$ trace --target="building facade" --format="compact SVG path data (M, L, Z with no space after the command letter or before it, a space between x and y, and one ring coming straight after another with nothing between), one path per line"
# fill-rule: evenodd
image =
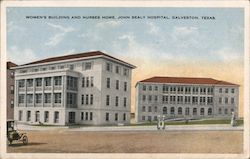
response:
M165 115L166 118L192 118L196 119L203 118L231 118L231 112L235 113L236 117L238 117L239 95L239 85L223 81L216 80L211 78L193 78L171 77L153 77L148 79L143 80L137 83L136 88L136 122L140 122L157 121L157 115Z
M52 125L84 124L89 125L102 125L127 124L130 122L131 96L131 80L132 70L135 66L106 54L99 51L91 52L70 55L50 58L15 67L15 83L16 87L15 94L15 112L14 116L17 121L25 123L34 124L42 123Z
M14 119L14 94L15 86L14 88L15 80L14 70L10 69L13 67L14 67L18 66L16 64L9 61L6 65L7 65L6 78L7 76L7 102L6 107L7 105L7 109L6 116L7 114L7 119Z

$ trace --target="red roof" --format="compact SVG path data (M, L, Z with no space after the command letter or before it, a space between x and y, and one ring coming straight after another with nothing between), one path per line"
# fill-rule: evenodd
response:
M92 51L94 52L89 52L74 54L62 56L55 57L43 59L44 60L40 60L33 62L22 65L20 66L23 66L35 64L41 64L50 62L63 61L63 60L76 59L86 57L103 56L109 57L110 58L121 62L131 66L132 68L136 67L126 62L111 56L104 53L100 51Z
M139 82L160 83L173 83L190 84L202 84L219 85L224 85L239 86L239 85L231 83L224 81L214 80L216 79L210 78L201 78L185 77L153 77L141 81Z
M8 61L6 67L7 65L7 69L10 69L12 67L16 67L17 65L15 63Z

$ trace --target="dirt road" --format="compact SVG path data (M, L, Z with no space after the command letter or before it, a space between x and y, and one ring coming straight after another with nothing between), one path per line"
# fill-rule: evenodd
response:
M29 138L29 143L26 147L19 143L14 144L7 148L7 152L42 153L91 153L89 152L98 153L147 153L145 152L154 153L228 153L242 153L243 149L243 131L185 131L187 132L175 131L168 132L160 131L149 131L141 132L143 131L134 132L136 131L126 132L78 132L62 130L51 130L49 131L26 131Z

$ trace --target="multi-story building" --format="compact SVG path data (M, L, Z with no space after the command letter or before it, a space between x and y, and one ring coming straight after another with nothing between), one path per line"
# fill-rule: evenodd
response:
M12 67L16 67L17 66L16 64L9 61L8 61L6 65L7 65L6 78L7 76L7 105L6 103L7 109L7 119L14 119L14 87L15 81L14 76L15 78L14 74L14 70L11 70Z
M157 115L165 115L166 118L231 118L231 112L235 113L236 117L238 116L239 94L239 85L231 83L225 81L221 81L210 78L193 78L171 77L154 77L140 81L136 85L136 118L137 122L157 121Z
M21 122L33 124L41 123L45 124L64 125L75 123L79 124L96 125L123 124L128 124L130 121L131 99L131 80L132 70L135 66L99 51L91 52L49 58L22 65L15 67L15 83L16 87L15 94L15 119Z

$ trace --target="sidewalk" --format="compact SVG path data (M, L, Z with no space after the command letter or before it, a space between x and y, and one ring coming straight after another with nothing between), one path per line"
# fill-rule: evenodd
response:
M85 132L92 131L113 131L111 132L118 131L157 131L157 127L155 126L94 126L76 127L72 127L70 128L66 126L59 126L61 127L53 126L38 126L22 125L18 125L18 129L21 130L34 130L38 131L55 130L77 131L87 131ZM167 125L164 130L158 130L161 131L243 131L243 126L232 127L231 125L227 124L210 124L206 125Z

